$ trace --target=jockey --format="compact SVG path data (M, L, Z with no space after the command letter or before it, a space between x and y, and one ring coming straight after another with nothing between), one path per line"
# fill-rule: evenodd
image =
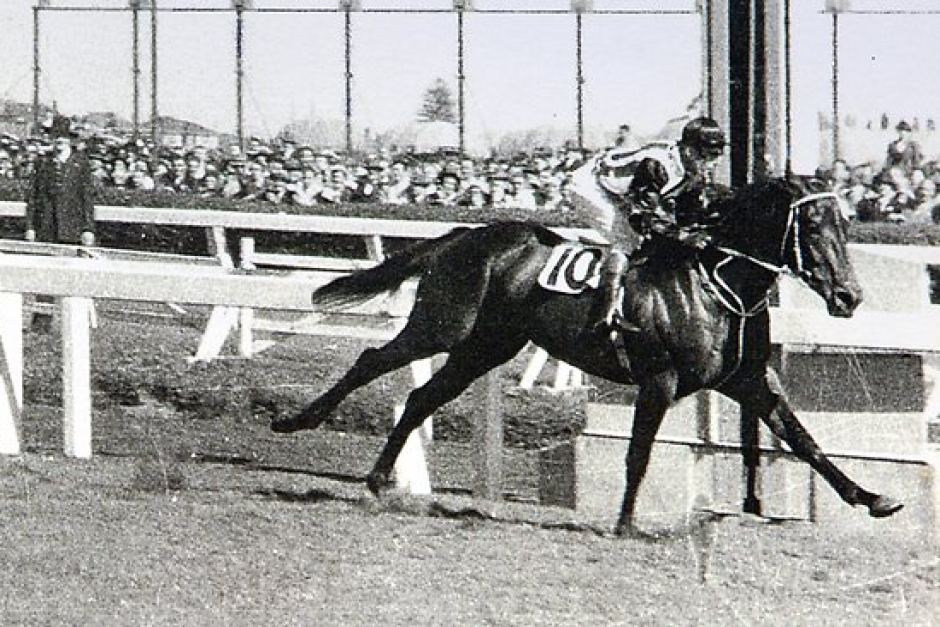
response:
M678 142L656 142L633 151L616 146L596 158L593 165L594 189L602 192L586 199L596 204L599 200L613 206L614 213L624 213L633 230L646 240L664 237L695 249L701 249L708 243L708 237L700 228L706 216L708 173L709 165L722 155L726 143L724 134L716 122L710 118L700 117L687 123ZM620 282L628 260L618 243L623 237L614 227L615 221L610 221L612 249L603 267L601 283L605 298L602 318L597 321L595 326L612 330L635 331L639 328L617 314L620 301ZM599 211L610 210L599 206Z

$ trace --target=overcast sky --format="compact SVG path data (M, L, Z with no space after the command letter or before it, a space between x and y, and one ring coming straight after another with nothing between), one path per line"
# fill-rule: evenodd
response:
M467 14L465 21L467 133L493 133L548 124L575 127L575 21L571 14L550 16ZM670 118L681 114L700 89L700 20L696 14L676 15L588 15L584 20L585 123L590 127L613 128L628 121L641 133L654 133ZM343 16L321 14L248 14L245 19L246 123L249 131L271 135L288 121L313 115L342 120L344 109ZM353 15L354 118L356 126L379 130L414 120L424 89L438 76L456 88L456 17L452 14L360 14ZM940 104L932 67L940 52L940 15L873 16L847 15L840 19L841 108L862 118L879 116L882 110L896 115L929 117ZM54 99L66 114L109 109L129 118L132 110L131 19L128 13L43 12L40 45L43 73L40 95L45 103ZM159 13L159 108L162 113L190 119L222 131L235 126L234 19L232 13ZM816 111L829 111L831 17L819 14L824 0L794 0L793 24L794 111L799 138L814 133ZM26 102L32 99L32 0L1 0L0 9L0 95ZM595 8L694 9L695 0L594 0ZM142 14L141 118L149 117L149 14ZM476 8L568 8L571 0L474 0ZM940 9L928 0L853 0L853 8ZM452 0L362 0L365 7L449 8ZM335 0L254 0L255 7L335 6ZM161 7L228 7L231 0L158 0ZM52 0L53 5L125 7L127 0Z

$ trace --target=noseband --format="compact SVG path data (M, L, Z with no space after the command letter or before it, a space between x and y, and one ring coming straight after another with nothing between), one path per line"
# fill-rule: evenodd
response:
M803 258L800 244L799 221L799 209L804 205L822 199L831 199L838 202L839 196L833 192L821 192L807 195L790 204L786 230L781 244L780 255L781 260L786 259L786 244L792 232L792 244L791 251L795 267L790 268L795 276L804 278L806 271L803 264ZM790 267L786 264L782 269Z

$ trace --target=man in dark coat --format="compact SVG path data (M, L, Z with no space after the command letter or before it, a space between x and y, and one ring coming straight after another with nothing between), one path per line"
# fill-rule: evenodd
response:
M85 152L75 148L72 143L78 135L72 131L68 118L56 116L50 129L53 146L52 152L40 159L31 177L26 206L26 226L24 238L28 241L75 244L91 246L95 245L95 228L93 198L94 182L90 162ZM30 325L33 331L47 332L51 325L51 314L36 312ZM37 295L36 302L49 302L48 297Z
M71 145L76 135L71 131L68 118L58 117L53 120L51 131L53 142L53 151L41 159L32 177L26 205L26 223L25 240L30 241L77 244L93 246L95 242L95 228L93 198L94 184L90 163L86 154Z

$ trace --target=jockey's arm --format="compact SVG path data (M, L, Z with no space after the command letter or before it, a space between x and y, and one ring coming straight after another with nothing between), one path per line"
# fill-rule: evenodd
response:
M670 236L678 228L674 216L664 207L661 192L668 180L668 174L662 163L654 159L644 159L638 166L624 199L628 210L628 222L633 229L643 235L655 234Z
M703 247L709 238L700 229L680 226L677 222L672 198L662 199L661 191L668 180L668 175L665 168L658 160L646 159L640 163L625 198L626 204L629 210L628 221L632 228L642 235L653 235L662 236L696 248Z

